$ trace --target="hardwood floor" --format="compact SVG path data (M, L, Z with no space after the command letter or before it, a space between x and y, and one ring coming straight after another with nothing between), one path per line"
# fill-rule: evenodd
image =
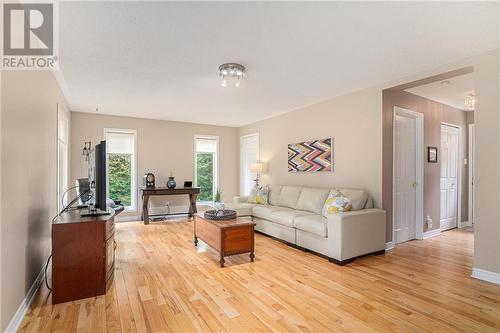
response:
M263 235L256 234L256 262L250 263L247 255L228 257L225 268L219 268L218 254L200 243L197 251L192 242L192 222L160 223L147 225L137 222L116 224L116 238L118 243L114 284L106 296L65 303L52 306L50 296L44 286L39 292L20 328L22 332L268 332L500 332L500 286L470 278L472 262L473 234L462 230L452 230L425 241L412 241L401 245L381 256L370 256L358 259L346 266L339 267L314 254L302 252Z

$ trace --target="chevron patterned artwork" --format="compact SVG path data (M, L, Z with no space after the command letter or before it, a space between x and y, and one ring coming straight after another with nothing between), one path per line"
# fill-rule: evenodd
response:
M320 139L312 141L307 141L288 145L288 172L333 172L333 138L327 138L325 139Z

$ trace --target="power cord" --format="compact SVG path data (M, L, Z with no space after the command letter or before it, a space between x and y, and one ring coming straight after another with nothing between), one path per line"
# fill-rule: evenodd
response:
M75 189L80 187L77 185L72 187L71 187L66 190L63 194L61 198L61 206L65 207L64 206L64 200L66 195L70 190Z
M84 195L87 194L88 191L83 192L72 200L70 202L68 205L64 206L64 199L66 194L71 190L80 187L78 186L74 186L70 188L69 188L63 193L62 198L62 202L63 208L56 214L52 220L52 223L64 212L70 209L73 204ZM51 293L52 289L49 285L47 272L50 261L52 259L52 255L51 253L47 260L44 270L44 278L46 286Z
M48 258L45 266L44 273L45 277L44 278L46 286L51 293L52 289L50 286L49 286L47 273L48 265L52 257L52 253Z

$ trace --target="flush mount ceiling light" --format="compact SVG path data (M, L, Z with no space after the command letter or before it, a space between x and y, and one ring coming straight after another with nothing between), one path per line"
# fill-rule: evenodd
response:
M464 103L465 107L469 110L474 110L475 108L475 97L474 93L469 93L465 98Z
M221 85L224 87L228 86L230 82L236 87L240 87L240 82L245 73L245 68L243 65L235 63L226 63L219 66L219 75L222 79Z

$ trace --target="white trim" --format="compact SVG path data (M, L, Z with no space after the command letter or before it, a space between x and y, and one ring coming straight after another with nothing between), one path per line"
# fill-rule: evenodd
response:
M475 268L473 268L471 277L485 281L497 284L500 284L500 274L495 272L488 271L483 269Z
M126 212L136 212L138 209L138 197L137 164L137 130L135 129L106 128L103 129L103 140L106 140L106 133L119 133L132 134L134 137L134 154L132 166L132 171L131 194L131 206L124 207ZM107 159L108 151L106 146L106 182L107 198L109 195L109 180L108 163Z
M56 103L57 111L57 139L56 141L57 157L56 163L57 177L56 202L59 212L67 202L62 203L62 196L64 192L68 190L69 186L70 171L70 148L70 123L66 113L61 109L59 103ZM65 160L66 170L60 170L61 162L60 147L61 143L63 145L65 153L66 158ZM61 133L58 131L61 129L60 122L64 122L64 129L65 133L62 135L66 137L64 141L60 139ZM65 171L65 183L61 184L62 171ZM67 199L69 195L65 197Z
M423 238L424 240L432 237L439 236L441 234L441 230L439 229L440 228L436 229L424 232L423 234Z
M457 164L458 162L457 179L458 177L457 186L457 227L460 228L462 227L462 213L461 215L462 207L462 169L463 165L462 146L462 126L450 123L441 122L441 126L445 126L457 128L459 132L458 143L458 159Z
M255 132L253 133L252 133L240 136L240 140L242 138L245 138L253 136L260 136L260 132Z
M194 176L193 183L196 188L197 184L197 164L196 153L197 155L196 146L196 139L206 139L215 140L216 142L215 163L213 173L214 173L213 196L215 199L215 194L219 186L218 182L219 178L219 165L220 159L219 154L220 156L219 149L219 136L213 135L201 135L195 134L193 142L193 156Z
M40 286L43 282L44 278L44 273L45 265L44 265L29 290L25 297L22 301L14 315L11 319L4 333L13 333L17 331L21 324Z
M139 215L130 215L132 216L128 216L116 217L115 220L117 222L128 222L141 221L141 216Z
M416 195L415 238L418 239L423 239L423 217L424 215L423 210L424 178L424 114L395 106L393 112L393 146L392 151L393 167L392 184L393 188L392 203L392 241L395 245L394 218L394 173L395 153L394 155L395 139L395 117L397 114L409 117L416 120L416 170L416 181L417 185L416 190Z
M473 224L469 221L464 221L463 223L462 221L460 228L469 227L473 226L471 225Z
M389 250L393 249L395 246L395 240L392 240L392 241L385 243L385 249L386 251Z
M473 184L474 178L474 166L475 162L474 155L475 146L474 148L475 134L475 124L469 124L468 129L468 188L468 220L472 225L474 222L474 218L473 214L474 210L474 188ZM472 160L472 165L471 163Z
M261 161L260 156L261 147L260 146L261 141L260 140L260 132L257 132L249 134L241 136L240 135L239 144L239 175L240 179L239 184L239 191L238 191L240 195L248 195L248 193L242 193L242 185L243 180L242 173L242 148L241 150L242 144L242 139L248 138L251 137L257 137L258 143L257 150L257 161Z

